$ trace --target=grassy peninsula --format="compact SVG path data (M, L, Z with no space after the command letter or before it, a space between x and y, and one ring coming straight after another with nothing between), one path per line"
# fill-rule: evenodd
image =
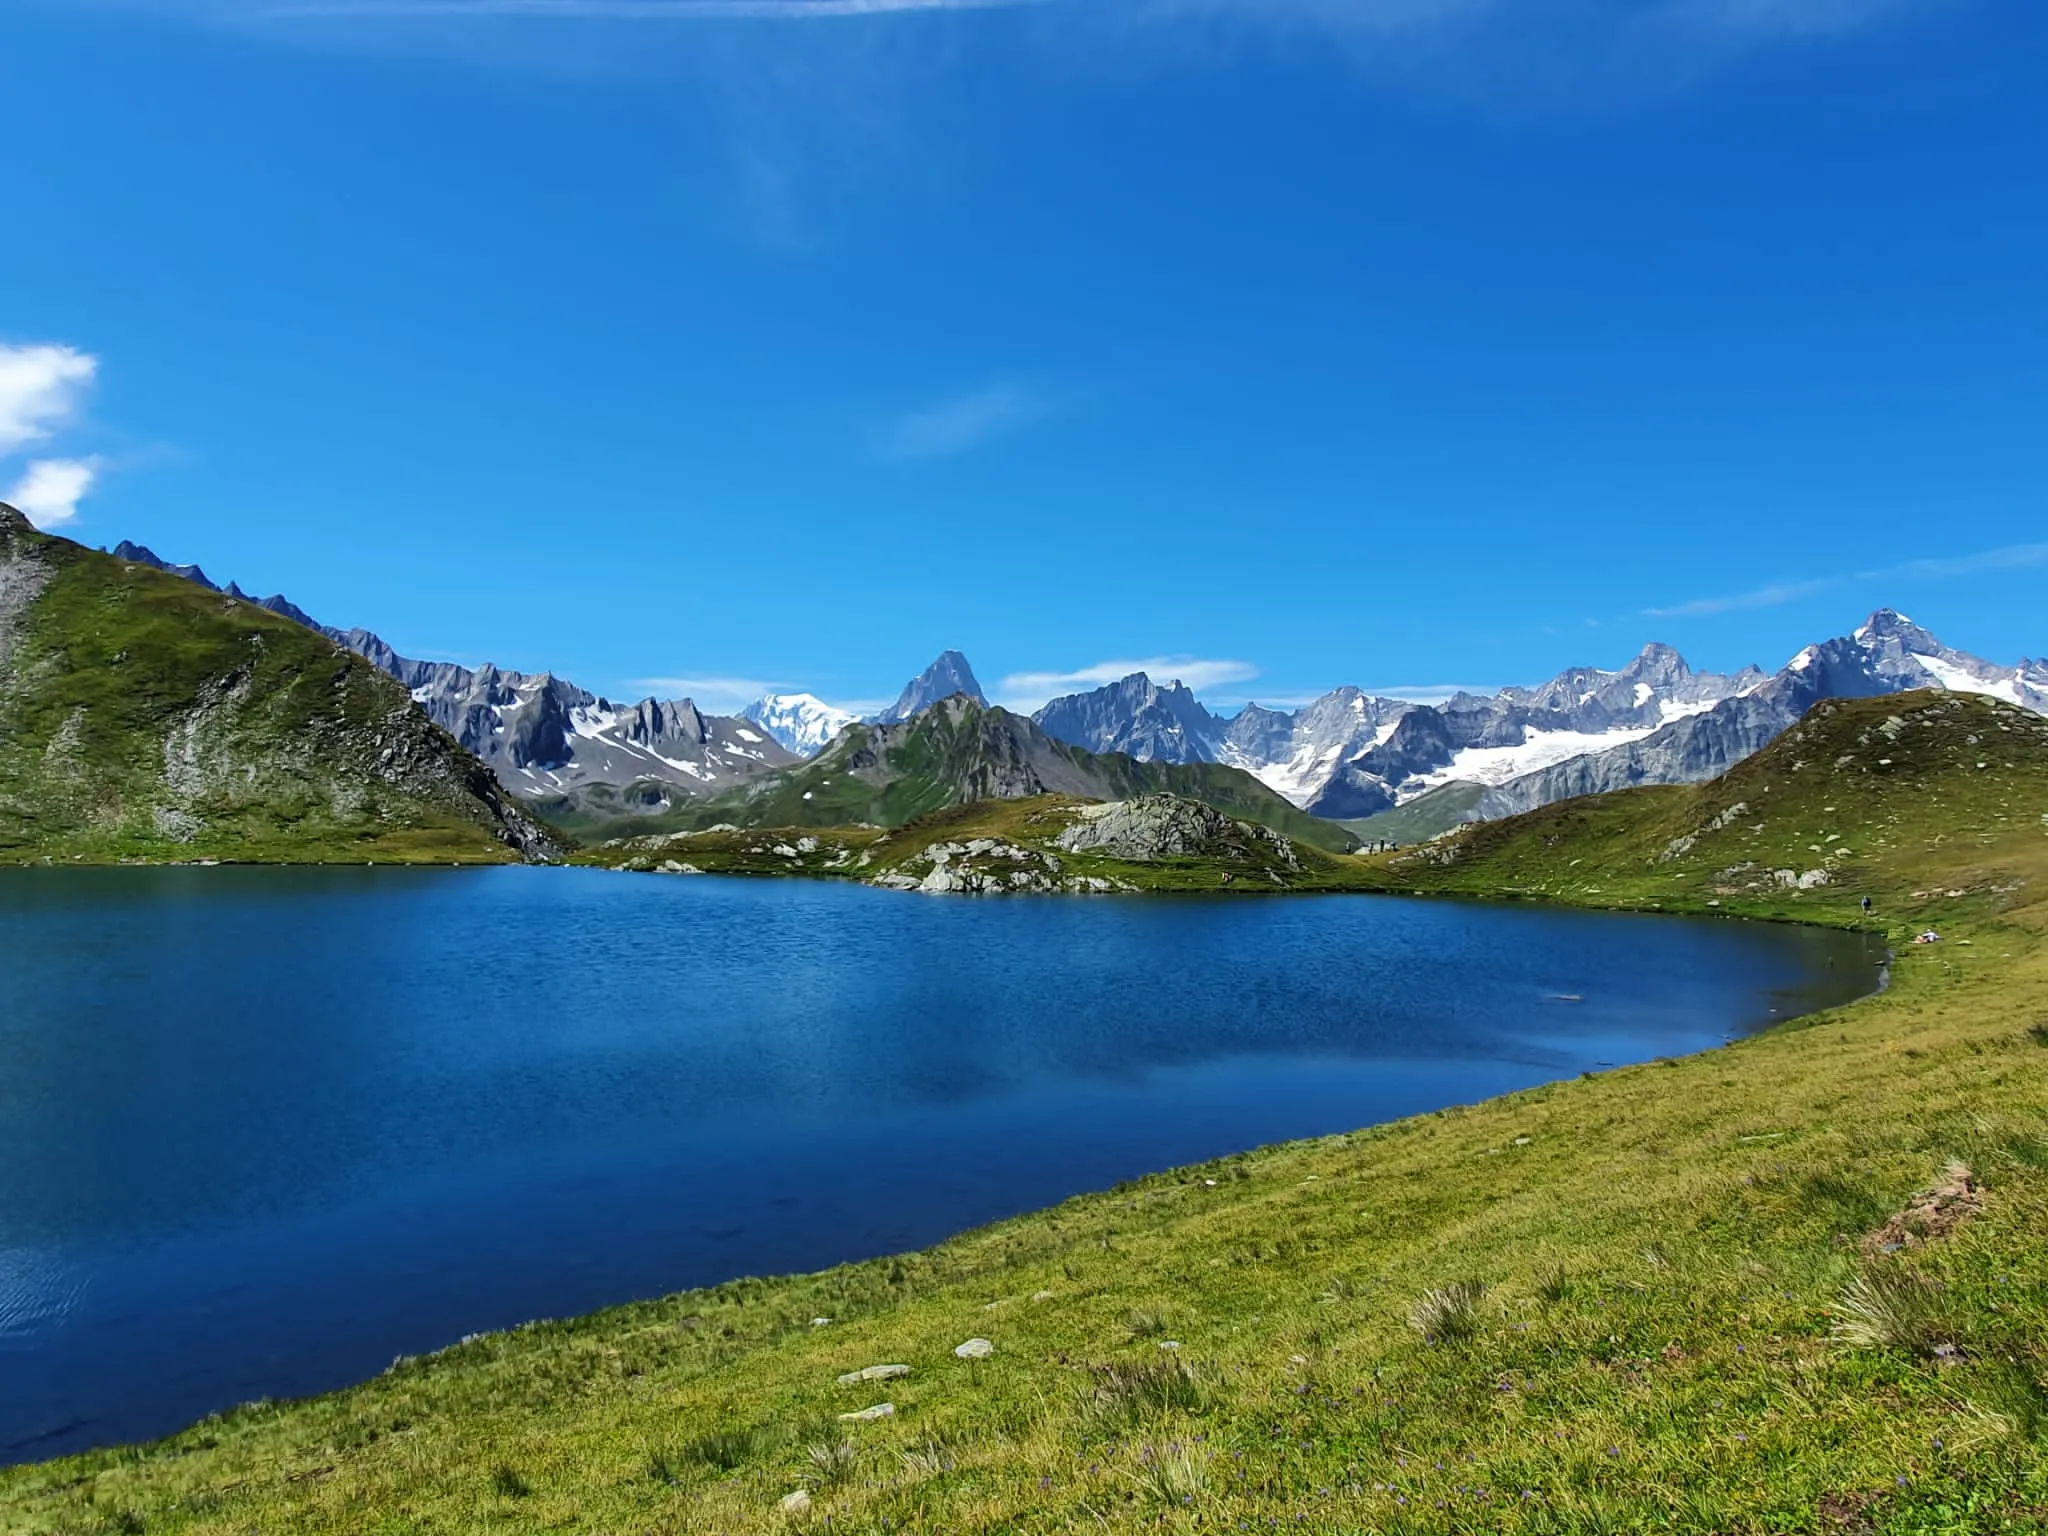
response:
M1382 886L1858 924L1866 894L1900 951L1883 995L1696 1057L1635 1066L1361 1132L1180 1169L968 1234L928 1251L795 1278L757 1279L474 1340L319 1401L242 1408L159 1443L0 1472L0 1532L982 1532L1159 1531L1909 1533L2033 1532L2048 1514L2048 721L1982 700L1920 695L1831 706L1724 782L1564 805L1358 866Z

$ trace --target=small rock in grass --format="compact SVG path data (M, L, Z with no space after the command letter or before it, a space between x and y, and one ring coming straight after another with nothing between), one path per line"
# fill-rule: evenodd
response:
M1182 1347L1180 1341L1174 1340L1161 1340L1158 1347L1162 1350L1171 1351L1177 1351Z
M911 1368L906 1364L881 1364L840 1375L837 1379L839 1385L854 1385L869 1381L890 1379L909 1375Z
M811 1320L811 1327L816 1328L826 1326L831 1322L831 1318L821 1316L815 1317Z
M1054 1299L1055 1293L1049 1290L1041 1290L1034 1293L1030 1299L1034 1302L1041 1302Z
M980 1338L971 1338L955 1348L954 1354L964 1359L981 1359L991 1357L995 1352L995 1348L990 1341Z
M870 1422L893 1416L895 1412L894 1403L885 1402L854 1412L839 1414L839 1419L844 1422Z
M809 1513L812 1508L812 1500L808 1491L799 1489L781 1498L779 1507L786 1514L801 1516Z

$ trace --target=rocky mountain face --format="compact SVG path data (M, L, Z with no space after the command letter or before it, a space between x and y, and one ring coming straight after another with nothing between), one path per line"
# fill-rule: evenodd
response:
M1051 737L1098 752L1120 752L1144 761L1180 763L1221 761L1226 724L1210 714L1178 680L1159 686L1140 671L1093 692L1056 699L1031 717Z
M402 657L372 631L323 626L281 596L247 600L347 647L404 684L424 713L488 766L506 788L531 801L546 801L548 813L577 819L666 806L674 798L716 793L754 776L796 762L797 754L746 719L703 714L688 699L620 705L550 674L527 675L486 665L478 669ZM140 545L122 543L114 556L174 574L207 590L243 598L237 587L217 587L198 566L174 566Z
M891 724L910 719L933 705L957 695L985 705L987 701L965 656L957 650L946 650L925 671L907 685L891 708L875 718L876 724Z
M808 756L822 748L847 726L857 722L857 715L828 704L809 693L767 695L743 711L744 716L787 750L799 756Z
M726 794L676 809L666 819L646 818L638 829L648 832L725 824L755 827L897 826L921 816L964 804L1058 794L1086 800L1115 801L1163 793L1198 802L1326 849L1347 849L1356 843L1342 828L1306 815L1243 771L1214 763L1148 763L1117 753L1097 754L1051 738L1033 720L958 694L929 707L907 721L850 726L812 760Z
M1249 705L1229 720L1213 715L1182 688L1159 689L1141 674L1088 694L1052 701L1034 717L1055 737L1093 748L1113 746L1136 757L1175 762L1217 761L1244 768L1294 803L1320 817L1350 819L1377 816L1451 784L1478 787L1459 814L1474 820L1506 815L1566 797L1645 783L1693 782L1714 776L1772 740L1816 701L1932 687L1985 694L2048 713L2048 663L2029 660L2005 669L1952 649L1893 611L1883 609L1852 635L1807 648L1775 676L1752 666L1728 675L1694 672L1671 646L1653 643L1621 669L1572 668L1536 687L1511 687L1489 696L1459 694L1438 704L1418 704L1341 688L1292 713Z
M464 859L555 856L555 838L523 812L477 759L414 708L404 687L366 660L263 604L144 561L123 560L35 530L13 508L0 508L0 855L25 858Z
M1648 783L1694 783L1714 778L1772 742L1821 700L1862 698L1930 688L1993 697L2048 715L2048 664L2024 658L2016 668L2001 668L1943 645L1935 636L1891 609L1877 611L1852 634L1805 648L1776 674L1738 694L1641 738L1516 777L1488 790L1467 815L1475 821L1518 813L1561 799Z

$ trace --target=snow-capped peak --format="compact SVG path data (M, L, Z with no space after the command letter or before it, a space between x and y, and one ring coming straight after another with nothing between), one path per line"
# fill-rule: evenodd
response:
M742 713L788 750L807 755L817 751L859 717L853 713L833 706L808 693L766 695Z

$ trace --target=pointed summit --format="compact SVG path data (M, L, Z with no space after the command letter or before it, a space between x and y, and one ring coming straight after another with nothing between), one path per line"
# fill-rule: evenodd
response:
M983 705L988 703L965 656L957 650L947 650L905 688L893 706L877 718L878 723L893 723L908 719L934 704L954 695L964 695Z

